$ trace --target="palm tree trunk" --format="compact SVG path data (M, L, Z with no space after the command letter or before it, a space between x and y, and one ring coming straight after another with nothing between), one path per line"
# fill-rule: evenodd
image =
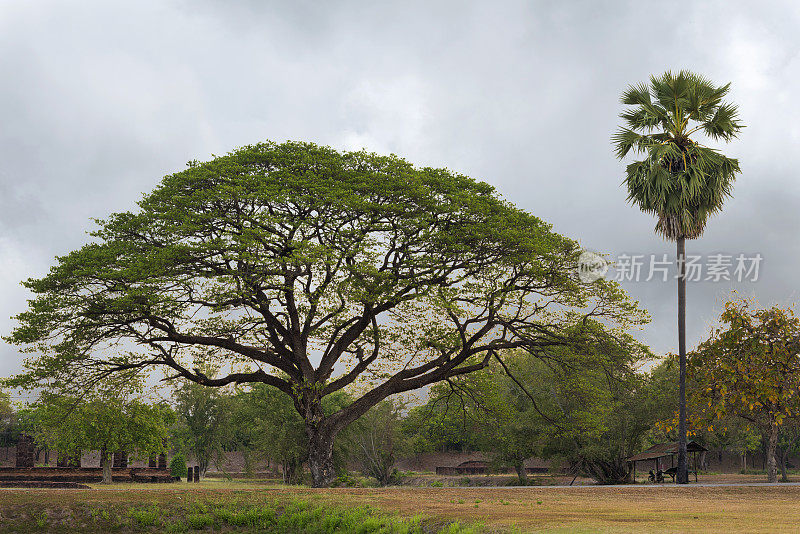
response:
M688 484L687 433L686 392L686 291L685 238L681 235L677 240L677 260L679 269L678 278L678 325L679 347L679 435L678 462L676 478L678 484Z

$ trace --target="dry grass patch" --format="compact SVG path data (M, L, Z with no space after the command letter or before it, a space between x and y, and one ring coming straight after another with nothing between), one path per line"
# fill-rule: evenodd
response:
M467 525L481 522L490 531L518 530L525 532L712 532L796 532L800 519L800 486L766 487L679 487L673 486L549 488L545 487L510 488L392 488L380 489L342 488L321 490L261 485L253 482L238 483L210 481L200 484L146 485L117 485L112 488L85 490L22 490L0 491L0 513L7 517L22 510L37 509L46 516L61 517L80 506L174 507L184 503L236 502L251 505L269 502L291 502L296 499L332 507L360 507L366 505L407 517L422 515L438 525L454 520Z
M647 486L634 488L597 487L567 488L392 488L380 490L354 489L304 490L328 502L355 504L362 503L408 515L417 514L468 521L479 521L491 527L517 527L526 532L548 531L557 532L725 532L729 534L741 532L797 532L800 521L800 487L660 487Z

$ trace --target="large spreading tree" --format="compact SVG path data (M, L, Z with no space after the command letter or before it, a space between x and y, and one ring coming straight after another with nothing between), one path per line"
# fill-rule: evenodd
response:
M498 198L491 186L444 169L418 168L397 157L358 152L340 152L310 143L264 143L243 148L169 176L140 203L136 213L118 213L101 222L91 244L60 258L47 276L24 283L35 295L8 339L34 354L9 386L81 388L124 370L166 369L168 378L182 378L210 387L257 382L272 386L290 397L306 428L313 485L326 486L334 480L332 440L343 429L388 396L482 369L501 350L520 349L535 357L548 357L550 348L588 340L598 329L584 327L599 321L622 329L646 318L615 283L602 280L584 284L577 276L579 244L552 231L548 224ZM359 381L361 393L351 403L331 414L324 412L322 399ZM201 371L210 365L222 370L213 376Z
M612 136L617 157L622 159L631 153L644 157L627 165L624 182L628 191L628 199L642 210L657 217L656 232L677 244L678 280L679 394L679 444L677 482L688 483L686 409L685 240L700 238L710 217L722 209L724 202L731 195L735 175L740 172L738 161L724 155L707 141L698 139L702 134L712 142L728 142L735 138L743 127L739 120L736 106L723 100L729 91L730 84L718 86L701 76L688 71L668 72L660 76L651 76L649 84L642 83L628 87L622 96L622 103L630 107L620 115L625 124Z

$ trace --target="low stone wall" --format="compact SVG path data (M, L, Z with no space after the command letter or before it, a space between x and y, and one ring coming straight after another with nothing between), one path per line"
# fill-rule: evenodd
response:
M448 474L461 474L467 470L457 471L450 469L458 467L465 462L483 461L492 463L492 455L481 452L448 452L419 453L409 457L399 459L395 465L400 471L429 472L440 472ZM562 466L553 466L549 461L533 457L526 460L524 464L528 473L535 473L548 472L554 467L558 468Z
M57 467L9 468L0 468L0 481L5 482L37 481L50 482L72 482L95 483L102 481L102 470L98 468L85 467L79 468ZM168 470L133 468L125 468L123 469L113 469L111 479L115 482L173 482L173 478Z

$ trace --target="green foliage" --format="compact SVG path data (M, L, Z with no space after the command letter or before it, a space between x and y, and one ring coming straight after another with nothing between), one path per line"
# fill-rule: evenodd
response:
M149 404L135 398L129 398L125 392L105 390L78 397L43 392L37 402L26 414L26 430L31 433L39 444L66 454L79 456L82 450L96 450L101 452L101 463L106 465L113 453L126 452L146 456L165 452L169 430L174 418L172 410L164 404ZM104 482L110 482L110 471L104 474Z
M726 450L742 454L760 449L761 441L758 432L754 431L751 424L734 415L730 415L714 420L710 420L703 416L696 390L698 384L692 380L689 384L689 436L712 451L720 452ZM678 362L675 355L670 355L651 370L649 380L650 391L648 409L657 422L646 437L646 446L669 441L677 441L678 411L678 393L674 386L678 379Z
M726 198L730 196L736 174L740 172L738 161L724 156L716 149L705 145L692 138L692 134L701 132L714 141L729 141L735 138L743 127L738 117L737 107L723 100L731 85L718 86L701 76L688 71L668 72L660 76L651 76L650 83L630 86L621 97L622 104L630 107L619 116L626 122L612 137L617 157L623 160L630 152L645 157L627 166L625 181L629 199L643 211L658 216L656 231L672 241L682 237L693 239L701 235L709 217L720 210Z
M480 448L478 440L479 430L471 413L474 408L471 404L457 403L450 403L451 397L444 394L439 395L440 385L432 388L436 402L430 402L424 405L411 408L402 423L403 432L411 443L412 450L417 453L440 451L453 451L476 450Z
M165 453L165 443L168 433L168 422L171 416L167 407L147 404L137 400L123 400L118 398L82 399L59 396L47 396L36 405L34 434L38 442L45 446L67 453L76 454L83 450L104 450L110 453L135 450L143 454Z
M504 369L495 362L485 372L434 386L431 391L431 401L406 422L407 431L413 429L423 436L437 436L440 440L431 442L437 449L441 446L457 450L471 449L494 453L496 467L514 467L520 476L520 483L525 484L524 460L542 451L542 434L550 430L532 406L531 401L507 375ZM536 364L521 354L505 356L506 364L517 368L527 363Z
M648 403L647 407L657 421L666 421L672 418L679 410L679 393L675 386L678 382L679 372L679 361L675 355L670 354L657 365L653 367L649 374L648 385L650 392L647 398Z
M128 514L136 526L143 528L156 527L160 522L160 514L157 507L146 509L136 509L130 510Z
M0 390L0 430L2 430L4 425L9 425L14 412L12 406L10 396L6 393Z
M721 318L726 327L716 329L708 340L701 343L690 359L690 375L696 384L694 398L699 410L698 416L711 420L729 415L739 415L760 424L776 423L779 427L786 418L800 414L800 322L791 311L775 307L764 310L752 309L748 301L727 302Z
M34 296L7 340L34 354L23 373L7 381L10 386L77 388L121 371L160 369L206 387L262 382L286 394L305 424L314 484L328 484L335 476L328 459L334 436L387 397L482 369L495 350L521 348L536 356L538 348L577 342L589 317L623 328L646 321L646 316L613 281L582 282L578 276L579 244L552 231L550 225L500 199L489 185L444 169L418 168L397 157L358 152L341 152L307 143L265 143L245 147L170 175L140 202L137 213L115 213L100 223L93 242L61 258L45 277L24 282ZM327 416L321 400L358 383L362 396ZM223 371L210 377L208 368Z
M340 441L347 450L350 459L358 462L364 475L375 478L382 487L399 481L399 473L394 467L395 461L409 450L408 441L401 430L402 417L400 411L402 406L390 400L385 400L374 407L350 426L346 433L340 437Z
M768 309L753 309L750 302L742 300L727 302L721 318L724 327L715 329L710 338L699 345L689 358L689 375L694 383L692 399L695 409L696 424L713 426L714 422L733 416L744 418L758 428L767 444L768 481L774 482L777 475L776 453L780 429L789 418L800 416L800 321L791 311L775 307Z
M283 469L284 482L294 484L302 481L302 464L308 459L308 441L303 420L288 397L276 389L262 384L255 384L248 388L239 390L230 401L231 411L231 428L235 447L261 452L272 461L280 464Z
M405 519L369 506L351 507L323 504L297 499L289 501L260 502L256 503L228 498L213 498L200 501L182 501L177 499L157 505L144 506L124 504L101 504L97 506L62 506L58 503L48 503L44 509L33 508L4 518L3 529L13 532L29 532L32 525L43 531L64 530L63 518L67 517L80 527L81 532L156 532L227 531L271 534L300 533L379 534L420 534L427 533L476 534L483 529L461 525L456 522L444 522L440 519L427 520L417 517Z
M343 153L305 143L263 144L243 148L207 163L191 162L189 169L166 177L160 187L140 202L140 212L111 215L94 234L98 241L62 258L47 277L25 283L37 295L28 311L21 314L10 340L37 350L42 342L48 350L29 362L29 371L14 382L21 385L63 375L90 359L98 372L134 362L163 365L209 386L235 379L211 379L179 361L182 353L212 359L256 360L287 373L290 380L270 379L274 386L313 388L289 357L284 320L299 315L309 341L337 341L349 319L366 304L373 308L364 325L347 335L373 342L372 315L417 301L439 311L455 310L465 298L485 296L489 275L518 280L512 291L535 294L535 283L541 280L561 304L574 306L609 297L604 314L627 322L635 310L611 284L577 285L573 273L580 250L574 242L551 232L548 225L496 198L490 186L440 169L417 169L401 159L364 153ZM100 360L94 356L101 343L121 338L145 343L149 349ZM265 334L273 349L262 351L243 344ZM416 331L427 341L449 342L441 334L426 328ZM287 278L295 280L293 306L285 302ZM453 301L443 289L457 283L462 296ZM241 381L265 379L261 372L237 374ZM262 308L266 302L286 309L287 316ZM250 317L224 318L246 309L255 313ZM323 284L304 290L306 280L318 280ZM490 283L492 291L509 291L513 288ZM202 345L211 349L204 355L190 349ZM328 371L323 367L316 383L323 383ZM203 339L188 332L193 328L207 335ZM351 344L336 347L342 357ZM174 348L173 353L162 354L157 347ZM198 307L209 315L199 320ZM130 328L116 328L124 321Z
M13 445L16 441L17 434L14 430L17 425L17 420L15 416L15 412L12 405L10 396L6 393L0 390L0 447L8 447Z
M178 443L182 444L186 451L191 453L198 465L201 473L205 473L211 461L220 455L230 436L230 407L226 396L218 389L210 388L185 380L180 382L174 393L175 409L178 416L177 424L173 431L173 436Z
M760 449L762 444L760 433L755 430L753 426L736 418L727 418L720 421L719 430L714 430L713 437L707 441L711 444L718 444L739 454L744 454L755 451Z
M546 417L550 432L543 428L538 434L544 442L542 453L545 457L566 459L574 466L601 483L618 483L628 481L629 467L625 459L639 450L645 435L655 421L649 400L651 393L647 377L637 372L637 366L651 356L648 350L630 338L609 336L600 344L573 354L564 366L541 365L530 368L527 383L532 385L531 392L536 398L539 409Z
M522 485L526 483L523 461L532 456L566 460L603 483L624 481L629 474L624 458L638 451L645 435L655 421L651 408L648 378L636 372L636 367L642 360L650 357L649 351L628 336L611 335L599 325L595 325L595 340L575 351L555 346L534 359L522 352L503 354L502 360L490 366L487 373L471 375L433 388L429 408L444 405L468 423L476 448L494 453L498 463L516 468Z
M173 477L186 478L188 473L187 463L185 458L183 454L179 452L175 454L172 458L170 462L170 472Z

